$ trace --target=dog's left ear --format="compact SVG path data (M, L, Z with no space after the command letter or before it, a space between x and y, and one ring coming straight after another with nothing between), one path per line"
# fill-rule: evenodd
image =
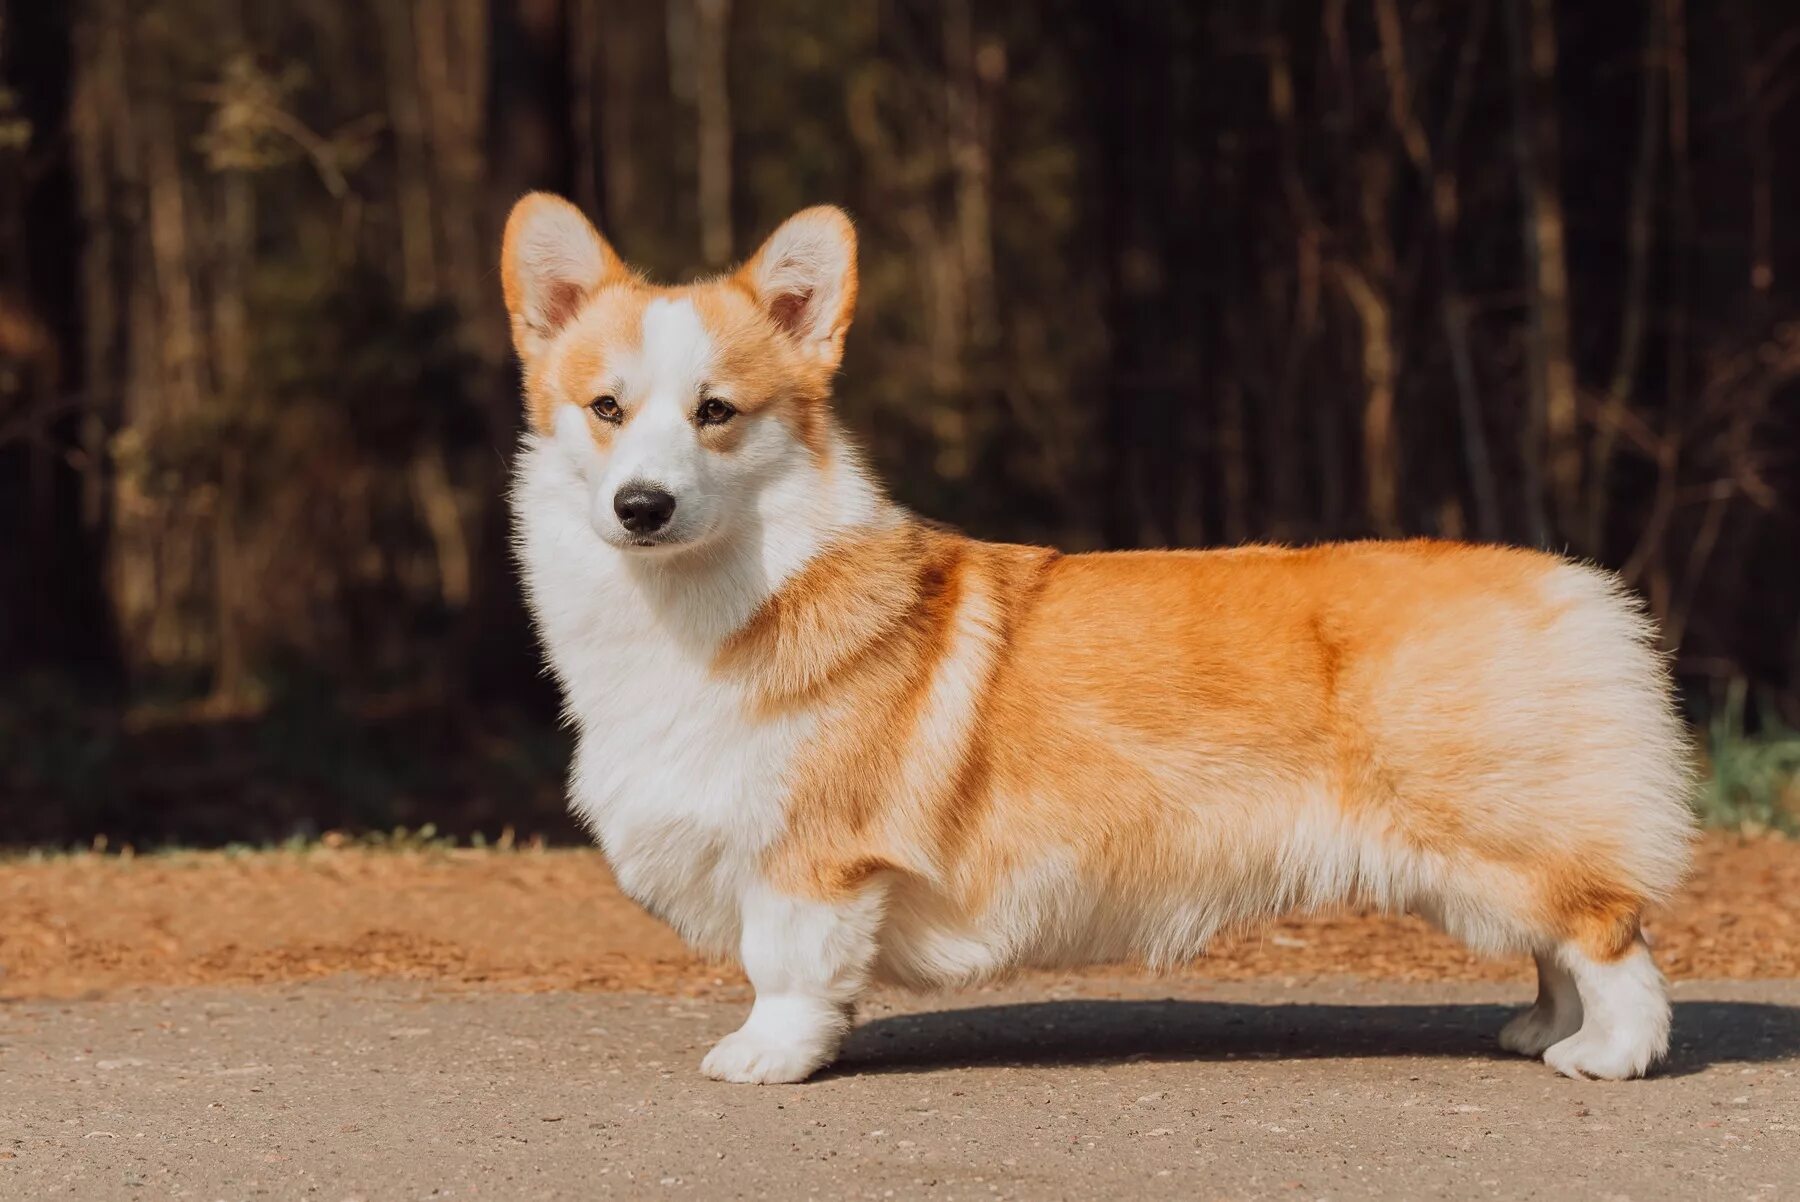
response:
M784 222L736 274L774 322L803 352L831 371L841 362L844 339L852 319L857 290L856 234L847 214L832 205L805 209Z

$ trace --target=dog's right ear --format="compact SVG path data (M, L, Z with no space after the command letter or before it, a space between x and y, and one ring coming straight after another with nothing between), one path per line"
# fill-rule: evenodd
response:
M577 207L560 197L542 192L528 194L515 204L506 223L501 259L501 281L515 348L528 365L606 282L630 275L624 264Z

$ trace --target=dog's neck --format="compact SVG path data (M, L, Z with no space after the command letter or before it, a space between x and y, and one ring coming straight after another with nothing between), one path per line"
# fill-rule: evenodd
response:
M857 543L908 524L908 514L888 500L848 440L834 425L830 430L825 452L787 470L764 489L753 512L740 517L737 528L716 543L667 558L630 558L625 561L630 576L664 628L689 651L710 656L773 604L778 596L820 559L842 545Z

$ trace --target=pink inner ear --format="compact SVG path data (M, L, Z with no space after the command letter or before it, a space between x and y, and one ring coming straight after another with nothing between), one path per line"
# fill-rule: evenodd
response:
M786 292L770 298L768 309L773 320L782 328L791 333L798 333L808 304L813 294L811 289L794 292Z
M543 304L543 321L549 331L558 330L570 320L579 308L583 298L583 291L578 284L568 281L554 281L547 286Z

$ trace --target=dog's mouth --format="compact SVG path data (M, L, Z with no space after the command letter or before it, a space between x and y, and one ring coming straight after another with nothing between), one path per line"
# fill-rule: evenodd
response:
M614 544L628 554L653 554L677 551L690 546L695 540L682 533L659 532L652 534L628 533Z
M700 522L675 523L657 530L632 531L624 529L620 523L595 521L595 528L602 541L627 556L659 557L679 552L709 541L713 531L710 525Z

